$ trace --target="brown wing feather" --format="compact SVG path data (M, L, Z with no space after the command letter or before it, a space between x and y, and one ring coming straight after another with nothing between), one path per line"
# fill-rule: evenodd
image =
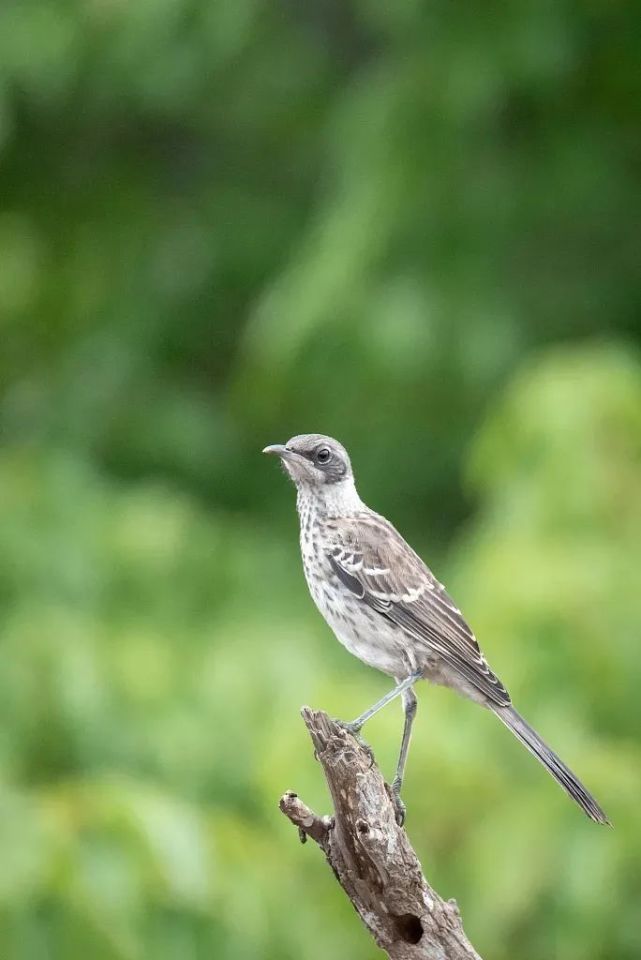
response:
M510 704L510 695L489 667L469 626L443 587L390 523L382 517L369 513L355 517L341 519L336 528L335 546L328 555L333 568L346 587L372 609L407 632L412 638L439 655L496 705Z

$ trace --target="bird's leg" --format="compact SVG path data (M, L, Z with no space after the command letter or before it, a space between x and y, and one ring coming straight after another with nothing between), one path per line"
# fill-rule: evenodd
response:
M421 678L422 672L415 672L402 681L372 706L352 722L346 722L341 725L351 733L358 734L365 723L381 709L398 696L404 693L412 687L415 682Z
M401 744L395 777L391 785L392 801L395 807L397 821L401 827L405 819L406 808L400 797L400 793L402 785L410 741L413 722L417 711L417 698L412 688L408 687L402 694L402 699L404 714L404 725Z

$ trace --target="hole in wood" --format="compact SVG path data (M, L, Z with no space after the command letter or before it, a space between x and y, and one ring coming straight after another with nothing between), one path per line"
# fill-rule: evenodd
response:
M403 915L394 917L394 923L399 936L404 941L411 944L417 944L421 939L423 934L423 930L420 918L418 916L410 914Z

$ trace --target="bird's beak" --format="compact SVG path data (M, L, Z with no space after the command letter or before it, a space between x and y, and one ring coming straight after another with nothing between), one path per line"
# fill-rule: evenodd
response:
M276 455L280 457L286 457L290 453L284 445L280 444L274 444L265 447L262 451L265 455L266 454Z

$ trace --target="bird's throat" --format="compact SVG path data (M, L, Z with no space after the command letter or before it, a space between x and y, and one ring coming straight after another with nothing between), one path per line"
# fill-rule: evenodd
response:
M353 478L349 477L339 482L313 486L303 483L298 486L297 501L297 508L302 525L310 516L335 517L348 515L365 507L356 490Z

